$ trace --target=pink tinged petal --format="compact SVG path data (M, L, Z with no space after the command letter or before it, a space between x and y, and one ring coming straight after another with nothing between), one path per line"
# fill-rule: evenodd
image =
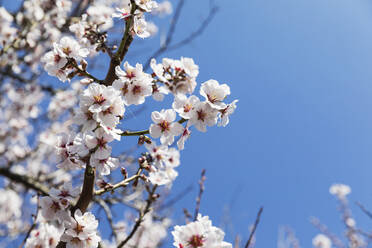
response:
M162 130L160 126L156 124L151 124L150 128L149 132L150 130L150 135L154 138L159 138L162 134Z
M180 123L176 122L174 124L173 122L170 126L170 130L171 134L177 136L183 133L184 129L184 128Z
M163 116L157 111L153 111L151 115L151 118L154 123L158 123L162 121L163 120Z
M166 121L171 123L172 122L176 119L176 113L173 109L169 109L165 111L165 119Z

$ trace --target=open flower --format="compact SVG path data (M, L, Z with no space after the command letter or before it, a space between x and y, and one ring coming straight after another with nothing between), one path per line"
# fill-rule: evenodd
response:
M178 248L231 248L232 246L231 244L223 241L225 233L220 229L216 227L212 226L212 222L210 221L208 215L203 217L199 214L196 221L187 224L183 226L175 226L172 233L174 240L173 245Z
M171 145L174 141L174 136L177 136L181 134L183 130L183 126L179 123L178 122L174 122L176 118L176 112L172 109L164 110L164 109L160 112L156 111L152 112L152 113L151 117L154 123L155 124L151 124L150 129L150 135L155 138L160 138L161 143L167 145Z
M222 102L226 97L226 96L230 95L230 89L228 85L224 84L220 85L216 80L208 80L202 84L200 91L200 94L205 97L210 106L216 109L222 109L226 107L226 104Z

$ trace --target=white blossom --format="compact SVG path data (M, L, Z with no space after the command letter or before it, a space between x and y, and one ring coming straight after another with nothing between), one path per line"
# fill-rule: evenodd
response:
M231 244L223 241L225 234L222 230L216 227L212 226L212 222L210 221L208 215L203 217L199 214L196 221L188 223L187 225L181 226L175 226L172 233L174 240L173 246L179 248L231 248L232 246Z
M201 85L200 94L205 97L206 101L210 104L212 108L219 109L217 110L223 109L227 106L226 105L223 101L229 94L230 96L230 89L228 85L224 84L220 85L216 80L208 80Z
M174 141L174 136L177 136L181 134L183 130L183 126L179 123L178 122L174 122L176 118L176 112L172 109L164 110L164 109L160 112L156 111L152 112L151 117L151 118L154 123L155 124L151 124L150 129L150 135L155 138L160 138L161 143L165 145L171 145Z

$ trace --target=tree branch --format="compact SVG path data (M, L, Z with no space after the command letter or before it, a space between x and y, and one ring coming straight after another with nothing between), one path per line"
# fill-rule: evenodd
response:
M114 80L116 79L115 70L116 66L120 65L121 61L123 60L125 56L128 51L129 47L133 40L133 37L131 33L131 29L133 25L134 19L134 14L137 7L134 1L132 0L131 1L132 6L131 11L131 15L126 19L125 23L125 30L119 47L117 51L112 57L110 61L110 64L109 69L106 75L104 82L105 85L111 85Z
M246 244L245 247L245 248L249 248L249 247L251 243L257 227L259 223L260 219L260 217L263 211L263 207L261 207L258 212L256 218L256 219L251 232L248 239Z
M1 175L10 179L15 182L23 185L27 188L32 189L41 194L45 196L47 196L49 191L49 189L38 181L37 179L24 175L22 175L12 172L7 168L0 168L0 175Z
M150 190L146 205L144 210L139 212L139 217L134 226L132 230L125 240L119 243L120 244L116 247L118 248L122 248L133 236L140 226L143 220L145 215L150 211L150 208L152 204L156 199L157 198L153 196L156 190L157 186L156 184L151 191Z

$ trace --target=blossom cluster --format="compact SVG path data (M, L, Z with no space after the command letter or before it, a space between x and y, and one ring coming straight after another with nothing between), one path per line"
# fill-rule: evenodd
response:
M12 14L0 6L0 68L10 79L0 86L6 98L0 98L0 164L6 173L26 181L24 185L5 180L0 199L1 205L0 228L5 224L9 235L28 233L24 247L55 247L63 242L68 247L81 248L98 247L99 243L108 247L114 246L130 237L126 245L144 248L155 247L162 243L171 224L168 218L159 218L156 208L144 207L159 196L150 192L150 188L165 185L168 190L178 175L176 168L181 164L180 151L184 149L186 140L190 137L192 127L204 133L208 126L226 126L229 122L229 116L235 111L237 100L225 104L225 100L230 94L230 87L211 79L201 84L199 97L194 95L199 69L192 58L182 57L178 60L165 58L158 64L154 58L150 63L151 73L141 64L131 65L127 62L114 68L114 81L99 80L88 72L88 61L99 56L100 52L107 53L112 61L120 57L116 52L123 48L108 45L108 33L114 26L114 18L118 18L119 23L125 22L125 36L147 38L156 33L158 29L155 24L145 19L146 14L162 16L172 13L172 6L169 1L158 2L151 0L97 0L86 6L70 0L25 0L23 4L24 11ZM121 142L123 136L134 136L138 134L123 130L122 122L127 108L144 104L149 100L162 101L167 97L172 97L171 107L151 112L152 124L143 131L139 131L139 149L147 150L138 160L137 174L129 177L121 156L113 157L112 141ZM113 195L118 187L126 188L117 199L122 203L134 202L133 207L140 212L140 219L134 223L124 222L110 223L117 234L112 241L102 241L98 231L98 221L89 208L89 203L93 204L93 197L111 191ZM208 217L199 216L198 220L183 227L177 225L173 233L176 247L232 247L223 241L224 235L223 231L213 226ZM25 202L17 195L30 190L39 192L26 203L35 207L36 211L31 227L21 224L26 220L22 208ZM81 181L81 169L92 170L94 178L87 209L78 207L87 181ZM70 81L75 77L82 77L81 81L74 81L58 89L53 85L35 80L44 72L62 82ZM118 166L124 179L114 186L105 180L113 181L118 176L113 173ZM105 211L117 202L107 197L99 204L109 204ZM150 200L143 201L142 192L150 193ZM132 228L138 228L137 233L131 234ZM102 189L94 190L96 184ZM82 13L75 13L81 7ZM99 182L106 182L102 188ZM13 202L10 207L6 202Z

